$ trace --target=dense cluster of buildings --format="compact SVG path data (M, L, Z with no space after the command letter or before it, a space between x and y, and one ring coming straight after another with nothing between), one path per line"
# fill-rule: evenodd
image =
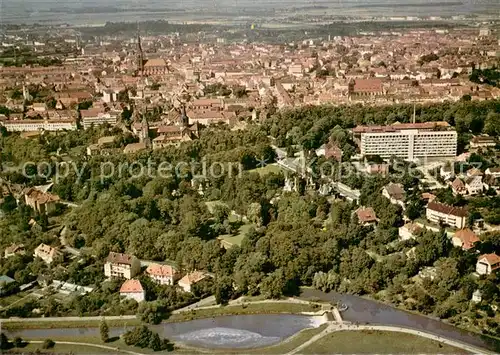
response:
M163 113L158 124L168 125L171 121L168 112L185 106L190 124L237 123L240 118L258 118L266 114L271 106L288 107L315 104L388 104L404 102L418 103L456 101L468 94L472 100L485 100L499 97L500 89L470 82L469 75L474 68L489 68L497 65L500 52L498 40L493 33L479 36L477 30L461 29L452 30L410 30L402 32L365 33L355 37L335 37L326 41L310 40L286 46L259 43L217 44L183 44L173 35L130 38L112 37L97 42L78 41L78 55L64 58L62 66L40 66L0 67L0 104L11 110L11 115L0 115L0 123L9 131L48 131L84 129L106 123L114 126L120 121L123 110L133 106L146 110L156 107L162 108ZM438 132L426 126L414 129L402 127L390 132L365 132L363 145L367 151L378 151L383 134L414 148L398 152L397 156L417 157L427 152L426 137L441 146L440 156L451 154L454 148L452 132ZM10 35L7 45L23 45L22 40ZM90 106L77 110L78 104L91 102ZM158 147L165 144L163 136L156 141ZM13 95L14 88L23 95ZM44 98L39 91L49 92Z

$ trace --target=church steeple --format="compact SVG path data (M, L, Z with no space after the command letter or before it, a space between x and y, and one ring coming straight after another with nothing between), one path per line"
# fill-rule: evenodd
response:
M137 72L142 76L144 69L144 57L141 40L139 28L139 24L137 24Z
M188 126L189 124L189 119L186 113L186 109L185 104L182 104L181 110L180 123L179 121L180 126L184 128Z

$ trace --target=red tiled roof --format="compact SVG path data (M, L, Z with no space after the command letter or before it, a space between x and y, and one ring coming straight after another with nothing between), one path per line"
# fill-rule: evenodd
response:
M140 293L144 292L144 290L139 280L135 280L131 279L132 280L126 280L122 285L120 289L120 293Z
M468 250L466 249L470 249L475 245L473 244L480 241L480 240L477 236L472 230L468 228L463 228L465 229L461 229L454 234L454 237L460 239L462 243L462 248Z
M179 284L185 284L189 285L194 284L202 280L206 277L205 273L199 271L195 271L186 275L180 280L179 279Z
M372 222L377 220L376 215L373 209L374 208L369 207L367 208L360 208L356 210L356 213L360 222L367 223Z
M483 259L485 259L488 264L491 265L493 271L494 270L500 268L500 256L494 253L490 253L492 254L485 254L481 255L478 259L479 261Z
M146 273L152 276L157 276L170 277L175 275L176 271L173 267L169 265L151 264L146 268Z

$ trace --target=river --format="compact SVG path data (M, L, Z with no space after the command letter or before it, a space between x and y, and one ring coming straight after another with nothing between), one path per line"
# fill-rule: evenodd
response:
M345 321L374 324L379 325L391 325L420 330L447 338L494 351L500 354L500 341L494 339L489 337L463 330L441 321L424 316L407 312L378 302L353 295L334 293L325 293L318 290L310 289L303 289L301 297L307 299L318 299L324 301L339 301L347 305L348 309L341 314Z
M268 314L264 315L250 315L226 316L175 323L166 323L150 326L162 336L191 346L211 348L253 348L267 346L278 343L305 328L317 327L323 323L323 318L303 315ZM389 325L424 331L436 335L500 353L500 341L478 334L465 331L439 320L408 312L371 300L362 298L358 296L334 293L326 293L312 289L303 289L300 297L305 299L340 302L347 305L348 309L341 314L345 321L364 324ZM99 337L99 328L54 328L52 329L33 329L19 330L7 333L10 337L19 336L27 339L38 338L70 339L77 342L79 337L93 336ZM120 328L111 328L110 336L118 336L133 327L122 327Z
M279 342L306 328L318 327L325 321L320 317L282 314L278 315L256 315L222 316L214 318L201 319L176 323L165 323L149 327L160 334L160 336L195 347L218 348L252 348L268 346ZM77 342L79 337L99 337L99 328L53 328L51 329L30 329L7 332L8 337L18 336L28 339L41 338L66 339ZM132 327L110 328L110 337L119 336Z

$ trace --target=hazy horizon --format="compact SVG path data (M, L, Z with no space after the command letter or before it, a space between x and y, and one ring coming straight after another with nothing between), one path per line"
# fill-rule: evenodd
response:
M440 16L466 15L471 13L493 15L497 11L500 18L500 2L496 0L344 0L333 1L323 0L254 0L250 1L240 0L189 0L180 2L171 0L69 0L62 3L56 0L0 0L0 22L5 23L35 23L58 24L62 23L77 24L95 24L109 21L120 22L153 20L192 21L219 20L215 14L226 14L230 17L254 16L257 20L278 14L302 11L299 15L310 16L313 20L315 16ZM220 22L228 18L221 17Z

